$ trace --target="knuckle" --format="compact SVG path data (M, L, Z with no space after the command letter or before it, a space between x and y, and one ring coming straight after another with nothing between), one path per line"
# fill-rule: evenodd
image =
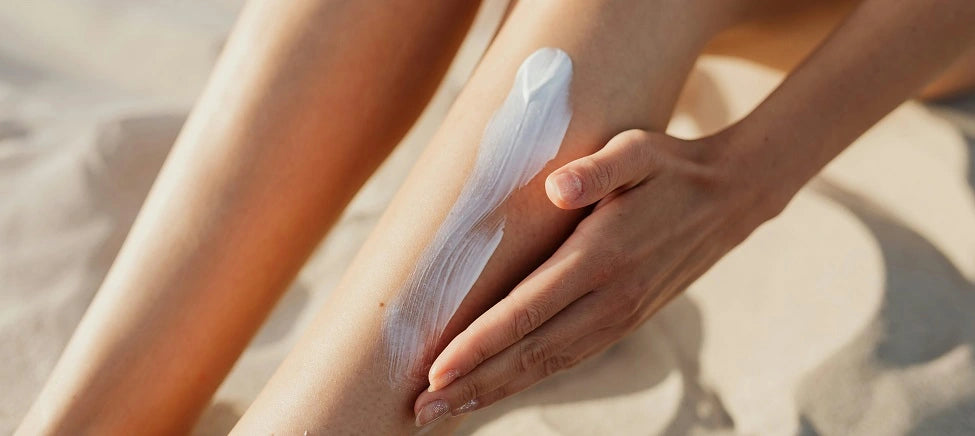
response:
M618 146L627 160L642 169L650 169L654 167L659 158L658 146L653 142L653 136L646 132L638 129L633 129L623 132L615 137L618 142Z
M482 343L476 341L471 347L471 356L476 366L477 365L485 361L490 356L488 351Z
M544 340L538 339L530 339L520 347L518 354L517 368L519 372L526 372L530 369L546 360L548 353L548 345Z
M582 356L573 356L566 364L563 368L563 370L571 369L577 366L586 359L584 355Z
M642 144L647 141L648 136L647 132L639 129L630 129L622 132L616 135L615 139L625 145L638 144Z
M614 180L615 172L610 163L606 160L597 158L593 156L589 156L584 159L584 166L590 182L595 189L601 192L605 192L612 188Z
M574 365L574 357L567 355L557 355L545 361L543 373L543 377L547 377L556 373L562 370L570 368Z
M515 317L514 330L514 336L517 338L521 338L538 328L542 323L542 311L537 304L527 304L518 310Z
M649 144L638 144L634 146L635 150L634 149L635 158L641 167L645 169L647 172L652 173L660 169L663 165L661 153Z
M461 388L461 393L463 401L468 401L474 399L478 397L479 388L476 381L471 380L464 383Z

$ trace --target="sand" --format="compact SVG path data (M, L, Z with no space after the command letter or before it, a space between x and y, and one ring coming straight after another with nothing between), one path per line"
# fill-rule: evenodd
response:
M516 397L474 414L461 428L461 434L692 434L696 435L875 434L975 434L975 112L975 97L937 105L906 103L858 141L797 196L781 216L769 222L645 326L605 353ZM36 0L0 3L0 375L0 433L11 433L39 390L105 274L189 108L201 88L241 3L237 0L200 0L188 2L101 0L85 2ZM501 8L491 4L423 119L358 196L278 306L218 392L194 432L201 435L224 434L252 400L336 282L444 114L486 43ZM779 73L732 59L706 58L696 67L670 130L675 136L692 137L711 132L742 116L782 79Z

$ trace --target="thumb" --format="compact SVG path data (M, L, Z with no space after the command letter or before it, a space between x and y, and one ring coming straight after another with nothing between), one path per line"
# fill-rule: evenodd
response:
M549 198L557 207L564 209L575 209L587 206L597 202L618 189L629 189L651 176L657 167L650 144L650 134L641 130L629 130L616 135L602 149L591 155L577 159L552 172L546 179L546 191Z

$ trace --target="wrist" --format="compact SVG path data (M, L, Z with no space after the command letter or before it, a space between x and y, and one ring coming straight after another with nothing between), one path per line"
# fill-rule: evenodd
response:
M738 123L704 139L711 151L710 161L724 174L726 182L742 203L752 208L763 221L773 218L779 214L799 190L816 172L812 167L810 159L804 159L801 154L786 147L765 129L757 128L748 124Z

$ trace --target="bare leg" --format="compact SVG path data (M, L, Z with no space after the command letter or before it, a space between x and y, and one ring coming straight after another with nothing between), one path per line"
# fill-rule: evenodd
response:
M358 188L411 125L437 85L473 17L477 2L291 0L251 2L246 8L199 105L194 110L113 267L42 392L18 431L23 434L175 434L187 431L241 351L316 244Z
M791 71L828 36L831 31L856 7L860 0L801 0L784 2L773 0L745 0L742 12L742 20L718 34L705 48L705 53L744 58L783 71Z
M744 58L784 71L791 71L828 36L831 31L859 4L860 0L806 0L783 2L772 0L746 0L741 10L741 22L723 31L708 44L704 53ZM975 48L974 46L939 77L921 91L919 97L923 99L943 98L963 92L975 90Z
M973 46L938 78L923 89L920 95L921 98L931 100L950 97L967 92L975 91L975 46Z
M518 4L438 132L326 306L234 430L241 434L273 433L278 434L344 434L364 431L379 434L399 434L413 429L412 403L421 387L404 390L391 386L387 376L388 357L380 343L382 321L399 285L410 272L418 253L427 245L468 177L486 123L508 92L518 65L539 47L559 47L571 56L575 72L571 87L572 122L558 155L541 174L598 149L618 132L632 128L663 131L685 77L706 41L732 18L728 0L653 0L568 2L538 0ZM506 293L546 257L580 218L579 214L558 210L545 198L542 175L513 195L505 206L507 224L499 247L442 336L440 346Z

